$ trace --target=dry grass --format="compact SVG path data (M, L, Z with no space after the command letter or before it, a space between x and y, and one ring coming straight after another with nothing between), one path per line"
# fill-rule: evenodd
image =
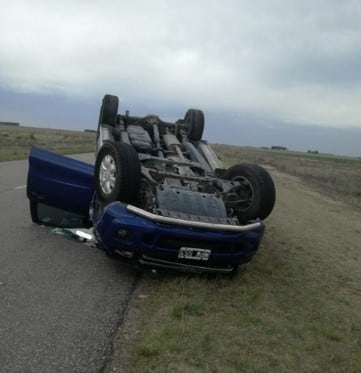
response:
M31 146L38 146L48 150L54 151L62 154L81 153L90 152L94 151L95 145L95 134L87 132L61 130L53 129L43 129L31 127L4 126L0 126L0 161L22 159L27 158Z
M109 371L114 372L318 372L358 372L361 365L361 316L359 311L361 306L359 285L361 278L359 267L361 263L359 252L354 248L348 246L350 240L346 240L347 252L338 253L337 233L330 232L330 237L323 238L321 231L318 235L315 221L298 217L297 210L303 201L295 201L293 208L288 209L289 201L285 200L269 222L266 237L259 252L244 272L233 278L167 274L145 275L137 291L130 313L138 312L139 319L130 332L137 336L134 341L124 340L124 335L120 334L116 343L114 362ZM307 224L295 234L292 230L295 221ZM133 349L124 354L124 342L133 345ZM293 219L283 216L286 210L295 215Z

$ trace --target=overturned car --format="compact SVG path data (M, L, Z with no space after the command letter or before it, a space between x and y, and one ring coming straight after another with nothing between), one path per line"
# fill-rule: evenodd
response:
M155 268L159 267L206 272L232 272L241 264L248 262L257 250L264 232L264 220L271 212L275 202L275 189L273 181L265 169L255 164L238 164L226 169L208 143L202 139L204 124L203 112L196 109L189 109L183 118L171 123L162 120L156 115L141 117L131 116L127 110L124 114L118 114L119 101L117 96L105 95L101 107L97 132L95 166L34 147L30 153L27 189L32 219L35 223L58 227L91 227L97 245L109 254Z

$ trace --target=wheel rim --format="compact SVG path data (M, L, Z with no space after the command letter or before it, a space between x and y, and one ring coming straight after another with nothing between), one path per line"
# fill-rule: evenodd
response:
M104 194L111 194L115 186L116 178L116 167L114 158L110 155L106 155L102 160L100 166L99 178L99 182L101 190Z
M238 212L242 212L248 210L253 200L254 196L254 191L250 182L245 177L239 176L232 179L232 182L237 182L238 184L233 187L227 194L226 201L227 206Z

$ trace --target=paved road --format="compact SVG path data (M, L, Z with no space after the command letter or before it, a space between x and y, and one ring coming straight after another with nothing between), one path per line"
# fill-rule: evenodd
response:
M25 189L27 169L27 161L0 162L0 372L100 372L111 353L113 336L121 320L121 316L129 296L135 283L135 271L109 258L100 250L83 245L49 233L44 229L31 223ZM92 155L84 155L80 157L93 162Z

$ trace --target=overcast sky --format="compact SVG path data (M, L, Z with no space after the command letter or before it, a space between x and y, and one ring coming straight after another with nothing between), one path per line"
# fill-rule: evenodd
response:
M0 0L0 98L11 97L13 101L5 106L0 104L0 120L21 118L26 114L35 122L48 120L45 113L51 110L53 102L78 103L77 122L83 111L87 121L94 107L99 104L104 93L118 94L125 104L138 105L139 109L155 108L171 114L179 108L198 107L209 113L241 113L257 123L278 123L293 125L313 125L343 129L361 129L361 0L355 0L198 0L188 1L154 0L110 1L60 0ZM42 100L47 103L44 112L28 103Z

